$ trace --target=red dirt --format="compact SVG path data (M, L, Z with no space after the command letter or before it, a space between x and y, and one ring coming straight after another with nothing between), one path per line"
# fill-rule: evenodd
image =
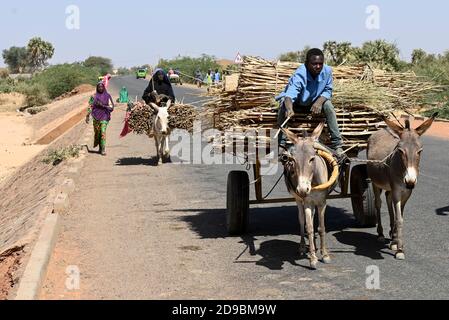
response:
M14 286L15 283L14 274L20 265L20 261L24 253L23 248L25 247L16 247L11 249L0 255L0 300L7 300L10 289Z

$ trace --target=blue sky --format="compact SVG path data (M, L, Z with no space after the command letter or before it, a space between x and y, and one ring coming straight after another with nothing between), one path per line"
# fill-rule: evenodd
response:
M442 53L449 48L447 37L449 33L449 1L429 0L418 3L402 0L393 0L297 1L280 0L272 1L238 1L234 0L222 1L190 0L140 1L42 0L38 1L20 0L2 1L2 18L0 22L0 51L13 45L24 46L32 36L40 36L54 44L56 51L51 63L80 61L91 55L109 56L116 66L133 66L147 63L154 64L161 58L172 58L179 54L197 56L203 53L215 55L220 58L234 59L237 53L256 55L273 59L283 52L301 49L306 45L321 46L325 40L349 41L358 46L365 41L382 38L397 44L401 50L401 57L409 60L412 49L420 47L431 53ZM65 25L67 15L65 11L68 5L77 5L80 10L80 30L68 30ZM364 26L368 15L365 10L371 4L380 8L380 30L369 30Z

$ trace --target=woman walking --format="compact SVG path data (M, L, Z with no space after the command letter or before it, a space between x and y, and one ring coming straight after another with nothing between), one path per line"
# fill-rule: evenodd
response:
M99 147L99 151L104 157L106 154L106 133L107 127L111 118L111 114L114 110L115 106L111 95L107 92L104 84L101 82L97 84L96 94L91 99L88 110L88 114L86 117L86 123L89 123L91 114L93 118L94 132L94 148ZM109 102L111 102L112 107L110 107Z

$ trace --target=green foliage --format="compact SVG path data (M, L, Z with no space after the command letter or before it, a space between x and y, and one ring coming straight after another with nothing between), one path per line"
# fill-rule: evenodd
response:
M198 69L204 74L210 69L214 70L216 69L220 69L220 67L217 63L215 57L203 54L200 58L185 57L179 56L177 58L170 60L161 59L158 64L158 67L168 71L170 68L177 69L181 72L192 77L195 75L195 71ZM183 81L192 81L192 79L183 77Z
M374 41L369 41L364 43L361 48L357 48L355 52L358 61L363 63L367 63L374 67L391 71L398 70L400 66L399 50L396 44L389 43L384 40L376 40Z
M351 42L344 42L328 41L323 44L323 50L326 59L326 63L330 65L339 65L341 64L350 65L362 63L368 63L374 67L394 71L398 71L408 67L407 63L403 62L399 59L399 50L395 44L389 43L384 40L367 41L360 47L352 47ZM290 52L280 55L279 60L284 61L298 62L303 63L306 58L306 54L310 47L306 46L303 50Z
M432 94L427 97L427 103L434 105L445 105L442 110L443 116L446 116L449 108L447 103L449 99L449 52L436 56L432 54L427 54L424 50L420 51L415 59L415 63L413 63L412 69L418 76L422 76L427 78L440 85L444 86L442 91ZM416 49L414 53L418 52Z
M349 64L353 63L356 59L356 48L354 48L350 42L343 42L339 43L335 41L326 41L323 46L323 51L325 55L326 62L330 65L334 65Z
M43 85L51 99L58 97L65 93L69 92L81 84L89 84L96 85L98 78L97 70L83 66L79 64L63 64L53 66L40 73L33 78L33 82Z
M42 106L48 103L49 101L48 93L46 89L42 84L35 83L33 84L25 85L23 84L19 87L18 87L17 91L25 95L25 99L26 105L25 109Z
M6 79L0 79L0 93L10 93L15 91L15 82L13 79L9 78L4 78Z
M8 78L9 74L9 71L8 70L4 68L0 68L0 79L4 79Z
M26 47L14 47L14 46L9 49L5 49L2 54L5 64L8 65L9 69L12 73L22 73L28 65L28 52Z
M445 106L430 109L424 112L423 111L423 115L427 117L431 117L435 112L438 112L438 118L448 119L449 121L449 104L443 105Z
M28 60L28 64L33 72L39 70L47 65L47 61L53 57L55 49L51 43L43 40L39 37L35 37L30 40L27 46Z
M70 146L65 147L54 150L49 151L42 161L46 164L51 164L55 166L58 165L64 161L71 158L78 158L81 147L79 146L74 145L70 145Z
M117 72L117 75L122 76L128 75L132 75L134 73L131 69L125 68L119 68Z
M101 75L105 75L109 73L112 73L113 69L113 65L111 59L103 57L93 56L91 56L84 61L84 66L88 68L90 68L97 69L99 74Z
M305 46L303 50L297 51L288 52L280 55L278 58L278 60L285 62L295 62L304 63L306 59L306 55L309 50L311 49L310 46Z

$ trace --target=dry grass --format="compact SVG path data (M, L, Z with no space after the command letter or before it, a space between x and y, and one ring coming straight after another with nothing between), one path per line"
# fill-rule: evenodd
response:
M1 92L0 97L0 113L5 112L14 112L25 105L25 96L21 94L17 93L10 93L6 94Z
M51 164L54 166L58 165L62 162L69 159L74 158L78 158L81 147L76 145L69 145L71 146L64 147L54 150L50 150L42 161L46 164Z

